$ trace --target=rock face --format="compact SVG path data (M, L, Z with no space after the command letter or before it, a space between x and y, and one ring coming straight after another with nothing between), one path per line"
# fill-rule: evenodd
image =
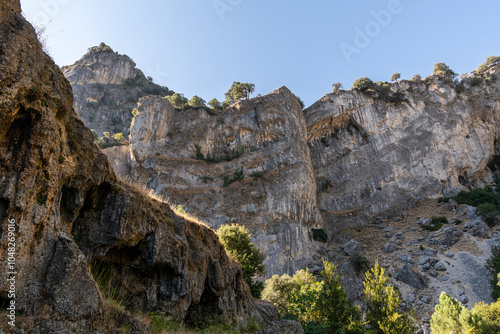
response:
M103 136L103 132L110 132L110 134L121 133L128 137L132 116L132 111L136 106L139 98L150 94L167 95L174 93L165 87L158 86L146 78L142 71L136 68L136 64L128 56L118 54L105 44L99 46L90 48L84 56L73 65L62 67L63 73L72 85L74 96L74 108L87 127L96 130L99 136Z
M401 103L391 103L354 90L328 95L304 111L308 128L308 140L318 191L318 206L324 214L325 222L335 230L343 227L342 216L359 213L368 216L396 207L407 207L415 202L429 197L450 196L470 186L480 186L493 179L487 164L496 151L495 140L498 136L498 113L500 105L494 97L499 95L498 66L490 71L490 79L476 78L464 79L463 86L465 91L457 93L455 84L430 77L426 82L402 81L391 85L391 89L404 94L406 100Z
M390 89L405 97L399 104L355 90L330 94L301 112L295 96L283 87L263 97L241 101L221 113L209 112L205 109L177 111L165 98L149 97L141 99L131 132L130 152L109 155L114 166L128 176L170 199L216 228L223 223L239 222L248 226L253 236L253 240L267 255L268 275L293 271L306 265L317 244L307 236L312 226L322 227L331 235L344 228L365 225L377 214L389 215L425 199L453 195L462 190L484 185L494 179L488 164L497 152L499 102L494 97L500 95L497 65L490 69L487 78L477 77L464 79L460 85L434 77L419 82L403 81L390 85ZM457 234L450 242L456 242Z
M287 273L293 274L298 268L303 268L312 257L319 243L310 239L309 233L312 227L322 226L322 218L316 206L316 190L313 172L306 140L306 128L302 110L297 98L287 88L281 88L266 96L239 102L221 114L211 115L205 110L176 110L166 98L147 97L140 100L131 130L131 178L169 198L171 203L182 204L184 210L194 214L214 228L224 223L243 223L249 228L255 243L267 256L267 275Z
M7 0L0 5L0 145L0 275L6 278L8 237L6 232L9 222L16 221L16 310L23 314L16 319L18 332L67 333L75 329L88 333L100 332L115 333L125 324L133 326L139 333L148 330L146 326L120 310L110 308L89 268L89 264L97 262L114 273L114 283L129 309L170 314L187 321L197 321L212 317L222 320L255 318L259 321L273 320L277 310L267 303L254 300L243 280L240 266L228 257L215 232L202 224L176 216L166 204L152 199L143 192L117 179L106 157L93 143L92 134L77 117L72 107L71 87L57 67L42 51L34 30L21 16L19 1ZM0 284L0 300L7 303L8 284L4 279ZM112 78L119 81L126 71L112 74Z

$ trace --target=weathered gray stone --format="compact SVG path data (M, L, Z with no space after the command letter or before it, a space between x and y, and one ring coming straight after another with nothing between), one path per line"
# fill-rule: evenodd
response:
M446 266L441 261L437 262L434 266L434 269L438 271L446 271Z
M396 275L396 279L413 287L417 289L422 290L427 286L427 284L424 280L419 274L415 272L413 268L410 264L407 264L401 268Z
M487 224L481 219L476 219L465 224L464 227L470 235L482 238L491 238L492 234L491 230Z
M359 246L360 246L359 242L353 239L352 239L342 246L343 249L346 254L346 255L350 256L358 252L359 252Z
M397 249L396 245L393 244L395 243L389 242L391 243L387 243L383 245L383 252L387 253L391 253L395 251Z

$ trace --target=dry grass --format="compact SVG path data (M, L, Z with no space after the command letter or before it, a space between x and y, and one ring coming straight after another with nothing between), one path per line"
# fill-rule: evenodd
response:
M187 221L200 225L213 230L209 225L194 215L189 213L182 209L182 206L173 204L169 202L169 198L165 198L163 195L157 194L154 190L145 188L145 186L133 181L128 177L125 179L119 178L119 181L129 186L134 190L138 192L144 196L152 199L158 202L163 203L169 205L172 211L178 216L182 218Z

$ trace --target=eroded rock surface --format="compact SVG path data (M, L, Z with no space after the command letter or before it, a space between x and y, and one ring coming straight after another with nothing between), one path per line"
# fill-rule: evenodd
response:
M21 315L17 317L17 332L27 332L68 333L74 329L88 333L100 332L115 333L124 325L130 325L139 333L147 331L148 327L125 312L109 307L88 266L97 260L115 273L115 284L126 301L126 309L170 314L187 321L215 318L225 321L254 318L259 321L274 320L277 310L268 303L254 300L242 278L241 266L228 257L215 232L204 225L176 216L166 204L152 199L143 192L117 179L106 157L93 143L93 135L77 117L72 107L73 102L70 84L48 56L43 53L33 28L21 15L18 0L4 0L0 6L0 147L0 216L1 220L0 275L6 278L7 262L7 225L10 219L16 222L16 309ZM0 300L7 301L8 283L3 279L0 283Z

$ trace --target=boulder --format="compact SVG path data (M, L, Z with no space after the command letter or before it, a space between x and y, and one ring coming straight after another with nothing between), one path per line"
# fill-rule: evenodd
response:
M397 273L395 277L396 277L396 279L413 287L419 290L423 290L427 285L427 284L424 280L419 274L415 272L413 268L410 264L407 264L401 268Z

